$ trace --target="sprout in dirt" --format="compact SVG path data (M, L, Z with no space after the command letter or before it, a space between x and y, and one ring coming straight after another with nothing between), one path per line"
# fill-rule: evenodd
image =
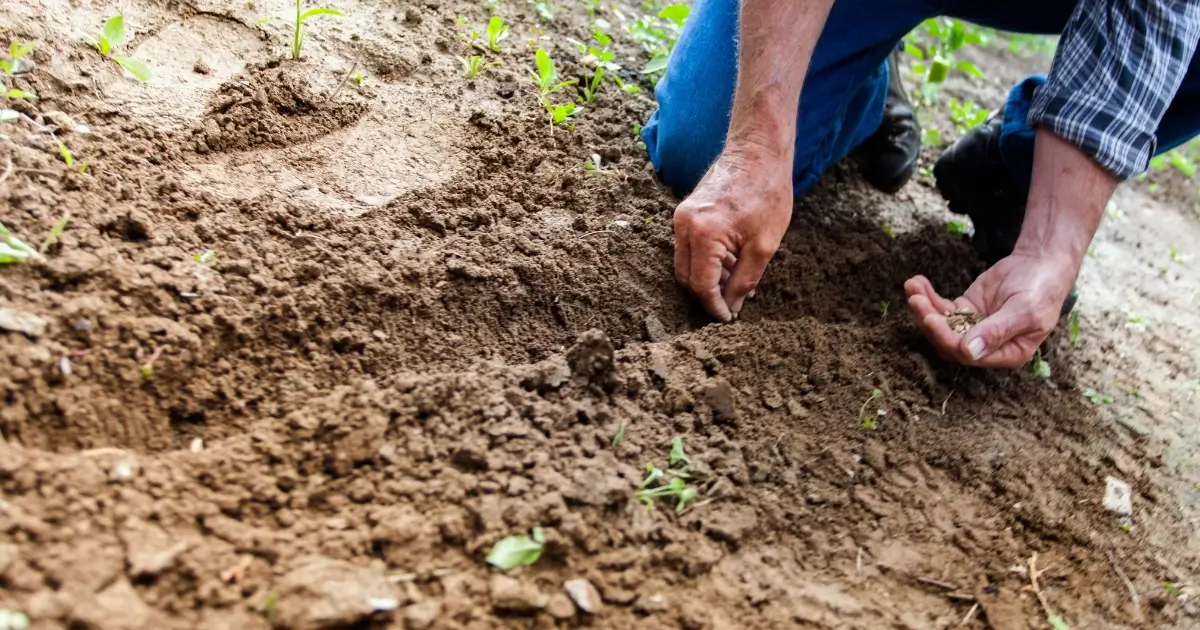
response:
M543 48L539 48L535 53L536 72L530 73L539 89L540 94L544 97L565 87L576 84L576 80L571 80L559 82L557 70L553 61L548 53Z
M214 251L210 249L206 249L193 255L193 262L197 264L206 266L210 265L216 261L216 255Z
M71 168L75 168L75 163L76 161L72 153L65 143L59 140L58 145L60 155L66 165ZM88 165L85 163L78 167L79 172L83 173L87 171Z
M641 72L646 75L653 75L666 70L669 55L690 13L690 7L685 2L664 6L656 16L642 16L627 27L633 38L652 57Z
M143 62L130 57L114 55L112 50L123 45L126 40L126 28L123 15L119 14L106 21L103 27L102 33L95 45L103 57L110 58L132 75L143 82L148 81L152 75L148 66Z
M40 253L44 254L48 252L50 248L57 244L71 217L70 211L64 211L63 215L52 227L50 232L43 242L40 248Z
M317 7L304 11L302 5L302 0L296 0L296 7L291 48L291 59L299 59L301 55L306 29L305 23L311 18L322 15L338 17L346 17L343 13L335 9L324 7ZM263 24L278 18L266 18L257 23Z
M692 461L686 456L683 441L681 437L676 437L672 439L669 457L669 464L672 468L676 468L679 464L683 464L684 470L692 465Z
M1051 376L1051 367L1048 361L1044 359L1039 348L1030 364L1030 370L1035 377L1043 379L1049 379Z
M1093 404L1097 405L1110 404L1114 400L1111 395L1098 392L1091 388L1086 388L1082 395L1089 400Z
M475 79L485 68L490 66L499 65L499 62L486 62L482 55L473 55L468 58L458 57L463 66L467 79Z
M12 76L18 72L20 59L29 54L34 48L34 44L28 43L24 43L14 39L10 44L9 52L7 58L0 58L0 71L8 76Z
M947 222L947 228L950 233L956 236L967 236L970 232L970 230L967 222L962 220L951 220Z
M687 508L688 504L698 496L697 489L687 485L687 480L692 478L688 471L692 461L685 454L682 438L677 437L673 439L669 459L669 470L665 471L652 464L647 464L647 474L635 493L635 498L645 504L648 509L653 509L654 500L661 497L674 497L676 501L675 512L680 515ZM668 476L672 478L666 485L657 485L657 481Z
M526 566L534 564L542 555L544 547L544 533L541 527L534 527L531 532L531 536L519 535L506 537L497 542L492 548L487 557L487 563L503 570L508 570L520 566Z
M625 433L627 426L626 422L622 421L619 426L617 431L614 435L611 441L611 446L614 448L618 447L624 439Z
M543 20L547 22L551 22L554 20L557 9L550 0L530 0L536 14Z
M1078 347L1080 330L1079 316L1079 312L1076 310L1071 313L1069 324L1070 332L1070 342L1073 349Z
M929 18L922 25L927 35L933 42L924 48L909 42L905 42L905 51L919 61L912 66L913 71L923 77L919 94L926 103L938 100L940 90L951 69L955 69L978 78L984 77L982 71L974 64L968 61L957 61L954 54L965 45L972 44L987 45L987 36L981 29L953 18Z
M676 497L675 513L680 514L687 508L687 504L698 496L698 492L695 488L688 486L683 478L675 477L666 485L648 489L641 489L635 493L635 497L646 505L647 509L653 509L654 499L662 497Z
M881 301L880 304L881 315L881 319L884 319L888 313L889 305L889 301Z
M501 52L500 43L510 35L510 27L504 24L503 20L499 15L495 15L490 18L486 31L488 46L492 52Z
M16 88L10 88L4 93L5 98L10 99L32 100L37 99L37 95L33 93Z
M4 224L0 222L0 264L12 264L28 262L39 257L38 252L13 234Z
M619 174L618 170L604 164L600 155L594 153L584 162L584 169L590 175L598 176L601 175L614 175Z
M878 427L876 417L867 413L867 407L874 401L882 396L881 390L876 389L871 392L870 397L865 401L860 409L859 418L859 424L860 428L872 430L877 430ZM880 412L876 415L882 415Z
M355 71L353 78L357 86L362 87L366 82L366 78L361 71Z

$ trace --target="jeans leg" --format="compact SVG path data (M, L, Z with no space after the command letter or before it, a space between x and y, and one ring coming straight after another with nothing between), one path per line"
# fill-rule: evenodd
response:
M797 114L796 154L793 169L794 190L798 194L812 186L827 167L842 158L879 128L888 83L885 59L902 36L926 18L939 13L946 3L941 0L841 0L835 4L813 54ZM655 93L659 106L642 131L650 157L663 181L681 196L691 191L724 147L737 72L738 0L697 0Z

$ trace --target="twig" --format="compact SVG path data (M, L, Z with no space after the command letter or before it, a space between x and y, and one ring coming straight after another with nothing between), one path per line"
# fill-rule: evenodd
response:
M1055 616L1045 597L1038 585L1037 580L1040 573L1037 569L1036 563L1038 554L1034 552L1028 562L1029 566L1029 573L1030 585L1041 606L1047 617ZM1043 568L1042 572L1046 571Z
M340 92L353 72L357 69L357 58L352 64L350 68L339 83L335 91L325 100L332 102Z
M1134 586L1131 581L1117 563L1114 555L1110 548L1106 552L1110 563L1128 590L1130 594L1135 610L1135 619L1139 622L1143 620L1140 598Z
M943 417L945 416L947 407L948 400L953 396L954 391L953 389L943 402L941 407L941 411L940 415Z
M979 602L975 602L959 624L961 626L965 626L973 620L979 610L980 606Z
M923 584L934 586L949 591L955 591L959 590L959 587L953 584L932 578L928 577L918 577L917 581Z

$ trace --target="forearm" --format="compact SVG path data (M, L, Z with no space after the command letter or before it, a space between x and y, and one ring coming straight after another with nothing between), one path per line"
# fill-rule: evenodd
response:
M726 145L727 150L737 151L745 147L764 149L789 159L795 149L796 117L801 90L813 52L834 0L741 0L739 61L738 74Z
M1074 145L1043 129L1039 129L1036 137L1032 178L1024 222L1016 247L1016 253L1050 258L1079 266L1097 229L1105 207L1117 184L1117 178Z

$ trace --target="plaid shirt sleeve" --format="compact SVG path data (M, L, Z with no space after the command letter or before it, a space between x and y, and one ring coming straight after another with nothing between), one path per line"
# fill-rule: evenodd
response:
M1035 92L1028 119L1031 126L1042 126L1090 154L1096 162L1123 180L1145 171L1156 147L1155 133L1188 68L1200 37L1200 3L1192 0L1080 0L1060 40L1047 82Z

